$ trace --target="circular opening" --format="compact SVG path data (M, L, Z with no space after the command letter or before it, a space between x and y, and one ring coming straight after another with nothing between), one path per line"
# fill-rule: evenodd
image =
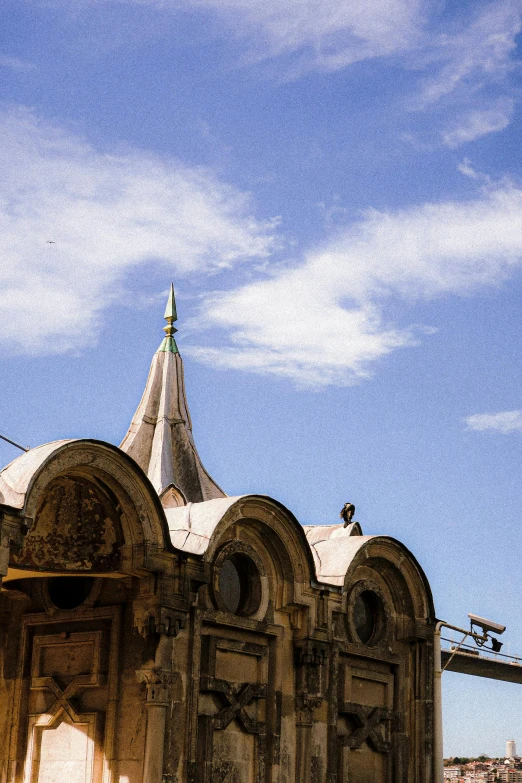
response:
M226 611L241 616L248 616L254 614L259 608L261 597L261 584L258 570L252 559L242 553L237 553L225 559L220 567L218 581L219 594L223 605Z
M369 590L365 590L358 595L355 601L353 612L353 618L356 632L360 640L365 644L375 643L382 635L384 627L384 609L381 601L377 594Z
M58 609L67 610L75 609L85 602L90 594L94 584L94 577L78 576L80 577L64 576L62 577L53 577L48 579L47 586L49 597L51 601Z

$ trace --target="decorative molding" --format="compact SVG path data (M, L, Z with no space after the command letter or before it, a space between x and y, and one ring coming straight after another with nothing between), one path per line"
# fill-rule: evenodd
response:
M165 606L151 606L146 602L142 602L138 599L134 604L134 625L140 635L144 638L150 637L156 635L163 635L171 637L176 637L180 631L185 627L186 617L184 613Z
M295 642L297 664L301 666L321 666L327 663L329 647L328 643L312 639L303 639Z
M137 670L136 674L138 682L146 684L146 705L165 706L170 706L172 699L172 686L177 675L174 672L158 668Z
M312 639L303 639L294 643L296 671L296 696L295 701L298 723L310 724L315 710L320 707L327 691L327 680L326 666L329 656L329 647L327 643Z
M312 721L313 714L316 709L320 708L323 701L323 698L319 696L311 696L305 693L298 693L295 698L295 705L297 713L298 713L297 718L298 723L310 724Z

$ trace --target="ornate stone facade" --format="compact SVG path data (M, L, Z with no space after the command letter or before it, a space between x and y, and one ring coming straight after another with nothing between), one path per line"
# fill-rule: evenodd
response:
M266 496L227 497L206 472L195 449L182 380L182 365L173 336L174 299L166 315L170 330L154 360L146 391L121 449L93 440L60 441L28 451L0 473L0 774L0 783L375 783L433 783L433 649L434 613L429 586L417 561L400 542L385 536L365 536L352 520L326 527L303 527L286 507Z

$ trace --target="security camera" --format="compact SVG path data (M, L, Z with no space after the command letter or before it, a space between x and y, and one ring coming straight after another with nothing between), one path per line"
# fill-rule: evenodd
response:
M474 625L478 626L483 629L484 634L491 632L497 634L501 634L506 630L506 626L496 623L492 621L473 614L469 612L468 616L471 622L472 627Z

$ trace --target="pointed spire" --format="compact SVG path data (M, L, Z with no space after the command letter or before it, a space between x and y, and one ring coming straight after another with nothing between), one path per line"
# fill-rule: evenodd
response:
M226 496L205 470L197 452L192 435L192 426L185 393L183 363L174 338L175 329L173 323L177 318L174 289L172 284L164 317L168 324L164 329L167 335L154 355L143 396L120 448L131 456L147 474L164 503L172 501L172 492L179 491L176 497L183 498L188 502L198 502Z
M177 345L175 340L174 335L178 330L172 325L177 319L177 313L175 300L174 285L172 282L164 315L164 318L167 322L167 326L163 327L166 335L161 344L158 351L162 352L179 353Z

